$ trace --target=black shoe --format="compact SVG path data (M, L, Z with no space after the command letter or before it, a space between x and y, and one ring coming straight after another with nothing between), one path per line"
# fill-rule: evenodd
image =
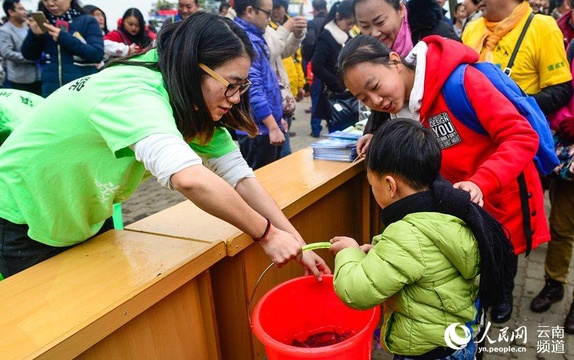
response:
M531 301L530 308L533 312L539 313L547 311L553 303L557 302L563 299L564 293L564 288L563 284L555 280L548 278L544 287L538 295Z
M574 301L571 306L568 314L565 320L564 327L564 331L569 334L574 334Z
M320 136L320 134L316 134L312 132L311 131L310 136L314 138L319 138Z
M503 298L503 302L498 304L493 305L491 309L491 321L495 323L502 323L507 322L510 318L512 314L513 306L513 299L512 292L508 293L505 291Z

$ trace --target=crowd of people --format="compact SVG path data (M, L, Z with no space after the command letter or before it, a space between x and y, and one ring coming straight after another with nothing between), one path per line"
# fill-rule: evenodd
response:
M367 178L382 212L384 231L367 246L340 235L330 240L335 257L335 290L349 306L364 308L384 304L381 344L399 359L428 355L437 358L473 359L476 349L470 345L459 350L444 347L443 330L452 323L464 323L473 334L482 330L481 313L488 310L492 322L503 323L512 318L514 281L518 257L549 241L542 291L531 301L531 311L543 312L562 299L574 244L574 182L543 175L534 160L540 137L516 107L472 63L485 62L497 65L550 117L573 99L571 62L574 52L574 0L460 0L449 18L445 0L342 0L327 6L326 0L312 0L312 19L291 10L289 0L237 0L221 3L217 14L204 11L196 0L179 0L177 15L167 19L157 34L137 8L128 8L111 31L104 9L74 0L40 0L40 17L32 16L19 0L3 0L6 21L0 28L0 52L6 76L0 94L0 276L7 277L110 229L113 205L130 198L148 170L163 187L178 191L206 211L230 223L252 236L279 267L294 258L318 279L331 271L317 254L300 251L305 242L255 177L253 171L291 154L289 131L294 111L306 94L311 97L309 125L311 137L320 137L325 123L328 133L354 125L358 118L334 124L330 99L349 95L372 110L363 135L357 142L357 154L366 158ZM464 91L484 133L471 129L457 114L444 90L454 74L460 74L457 83ZM551 124L556 134L574 140L574 118ZM565 318L564 331L574 334L574 303ZM545 214L544 191L548 191L552 210Z

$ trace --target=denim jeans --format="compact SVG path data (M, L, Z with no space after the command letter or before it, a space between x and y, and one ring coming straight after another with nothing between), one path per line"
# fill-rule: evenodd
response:
M4 219L0 218L0 274L6 278L54 256L74 246L64 247L54 247L39 242L32 239L27 235L28 229L28 225L23 225L15 224ZM95 236L113 228L113 222L111 217L103 223L105 224Z
M314 117L314 115L323 87L321 80L314 76L313 82L311 86L311 90L312 110L310 123L311 127L311 131L313 135L318 136L320 135L322 128L321 124L322 120L321 118Z
M286 157L286 156L291 154L292 152L290 142L290 136L289 131L284 132L285 140L281 148L280 157L281 158ZM287 117L283 116L288 125L288 130L290 129L292 121L292 116Z
M474 341L470 341L466 347L462 349L458 350L451 354L447 356L440 359L441 360L474 360L476 353L476 344ZM407 360L416 359L423 356L418 356L412 357L400 355L394 355L394 360Z

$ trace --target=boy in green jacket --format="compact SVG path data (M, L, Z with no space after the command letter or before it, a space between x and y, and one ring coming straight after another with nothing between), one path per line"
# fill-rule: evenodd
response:
M479 318L483 308L487 308L503 294L498 287L512 251L512 247L500 224L476 204L472 203L467 192L455 188L439 175L441 163L441 149L434 134L419 123L409 119L396 119L388 122L378 130L371 142L366 159L368 180L377 203L382 207L381 218L385 228L383 233L373 238L372 244L360 246L354 239L342 236L331 239L332 251L336 254L334 282L335 290L342 301L353 308L364 309L383 304L383 325L381 331L381 345L398 359L473 359L476 351L475 337L479 329Z

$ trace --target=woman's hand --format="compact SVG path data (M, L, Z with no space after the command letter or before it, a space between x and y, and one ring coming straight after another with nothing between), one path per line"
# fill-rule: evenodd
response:
M271 225L268 235L262 240L258 241L264 251L276 265L276 266L280 268L291 260L296 259L301 263L302 259L301 250L301 245L294 235L279 229Z
M303 88L299 88L297 92L297 95L295 99L297 103L298 102L303 101L305 92Z
M274 128L269 129L269 136L270 144L273 145L278 146L282 145L285 141L285 136L282 130L278 127L274 127Z
M40 27L36 21L31 17L27 19L27 23L31 31L36 35L42 35L44 32Z
M373 134L365 134L357 140L357 153L358 157L363 157L365 156L371 141Z
M60 28L52 25L48 23L43 23L44 27L48 30L48 34L51 36L55 43L56 41L57 43L61 30Z
M331 274L331 271L322 258L312 251L304 251L302 258L299 262L305 270L305 274L308 275L313 274L318 281L322 281L321 274Z
M128 54L131 54L136 53L140 51L140 47L134 43L132 43L129 47Z
M330 241L332 245L330 249L335 255L340 251L344 249L349 247L353 247L355 248L360 249L360 247L358 243L353 239L349 237L339 236L331 239Z
M281 127L282 131L286 133L287 131L288 133L289 127L287 121L283 118L281 120Z
M459 189L469 192L471 197L471 201L477 204L482 207L484 203L483 198L483 194L481 190L475 183L468 181L464 181L453 184L453 187Z

